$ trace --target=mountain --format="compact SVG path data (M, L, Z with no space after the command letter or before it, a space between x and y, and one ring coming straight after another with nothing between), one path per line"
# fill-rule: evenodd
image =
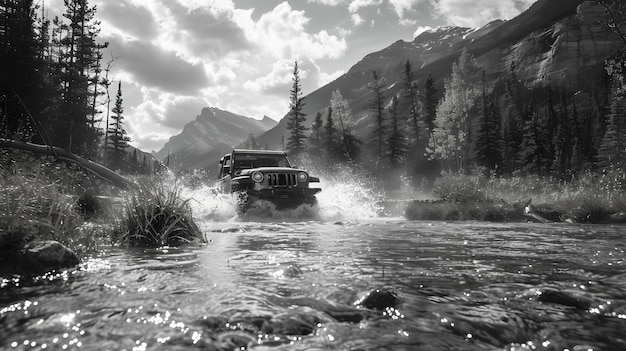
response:
M258 120L231 113L217 108L210 107L202 109L201 114L193 121L185 125L182 132L170 138L163 148L154 155L160 160L164 161L169 157L169 165L171 169L178 170L205 169L234 147L245 141L251 133L260 135L275 126L277 122L266 116L262 120Z
M323 112L330 104L331 93L338 88L349 103L353 114L353 134L362 141L366 142L374 119L369 118L371 97L368 85L372 80L372 71L377 70L378 76L385 79L385 95L387 100L403 90L403 70L407 60L411 61L416 85L421 89L429 73L435 80L435 86L442 94L444 80L450 75L452 65L464 49L468 50L486 70L487 79L492 83L513 68L518 78L528 84L547 84L574 87L599 79L603 74L604 60L625 44L612 32L606 22L608 17L603 7L595 1L573 0L539 0L526 11L509 21L494 21L479 29L456 27L446 27L422 33L411 42L398 41L386 48L366 56L340 77L306 96L304 110L307 115L307 125L311 124L317 112ZM257 137L259 144L277 148L283 135L287 138L289 133L286 129L287 118L283 118L276 127Z

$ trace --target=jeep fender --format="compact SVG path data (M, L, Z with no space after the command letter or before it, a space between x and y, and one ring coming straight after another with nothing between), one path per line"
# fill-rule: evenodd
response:
M252 181L249 176L238 176L240 177L233 178L231 182L231 192L242 191L249 189L252 187Z

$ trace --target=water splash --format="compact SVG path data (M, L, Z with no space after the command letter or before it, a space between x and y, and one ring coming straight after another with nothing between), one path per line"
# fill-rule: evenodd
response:
M331 221L360 219L377 217L381 209L380 203L383 197L377 190L375 185L364 177L345 172L337 175L321 175L319 184L313 183L314 187L318 186L323 190L317 195L318 205L312 205L304 204L293 209L279 210L272 203L265 201L260 201L250 208L246 214L238 216L236 200L229 194L222 194L214 184L206 184L183 187L182 195L191 199L190 203L195 217L203 221L222 221L309 220Z
M228 221L236 219L237 215L237 206L235 200L228 194L222 194L214 184L206 184L195 187L184 187L182 191L183 196L191 199L190 203L194 216L203 221Z
M364 177L352 174L341 173L337 175L326 175L320 177L320 185L322 192L317 195L320 211L321 220L348 220L370 218L378 217L381 209L380 203L384 197L378 190L373 181L369 180Z

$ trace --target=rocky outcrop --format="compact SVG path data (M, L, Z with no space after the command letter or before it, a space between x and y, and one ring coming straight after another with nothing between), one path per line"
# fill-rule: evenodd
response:
M12 274L35 275L44 273L49 271L76 266L80 261L73 251L56 241L34 241L28 243L22 248L7 254L2 260L2 272Z

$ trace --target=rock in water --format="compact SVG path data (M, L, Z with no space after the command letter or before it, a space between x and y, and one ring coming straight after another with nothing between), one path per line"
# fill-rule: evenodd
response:
M397 307L400 302L400 300L395 292L388 290L377 289L370 292L361 299L354 303L358 306L369 309L381 310L385 310L387 308L393 308Z
M73 251L56 241L36 241L26 244L16 255L18 266L17 267L19 271L32 274L38 274L57 269L73 267L79 263L79 260Z

